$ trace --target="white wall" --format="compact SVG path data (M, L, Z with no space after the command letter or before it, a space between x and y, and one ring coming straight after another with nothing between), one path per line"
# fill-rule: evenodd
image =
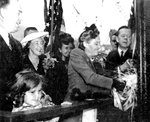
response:
M101 44L109 44L109 33L110 29L115 29L117 30L120 26L125 25L127 25L130 15L131 11L131 6L133 2L133 0L62 0L64 19L66 27L66 32L70 33L76 39L78 39L79 36L85 27L85 26L89 26L94 23L95 23L100 31Z
M19 31L13 34L15 38L16 37L19 41L20 40L23 38L23 32L25 28L31 26L35 27L40 31L41 31L45 28L44 17L44 0L20 0L21 7L23 12L21 18L22 16L22 22L20 26Z
M109 38L108 34L110 29L118 29L121 25L126 25L130 15L131 11L131 6L133 2L133 0L62 0L63 14L64 19L65 23L65 28L66 32L70 33L76 40L85 27L90 25L93 23L95 23L100 31L101 44L109 44ZM23 39L23 34L24 28L28 27L29 26L34 26L38 28L38 30L42 30L45 28L44 17L44 0L20 0L20 1L22 8L23 13L22 14L22 22L21 27L18 32L13 35L19 40ZM79 13L76 12L78 11Z

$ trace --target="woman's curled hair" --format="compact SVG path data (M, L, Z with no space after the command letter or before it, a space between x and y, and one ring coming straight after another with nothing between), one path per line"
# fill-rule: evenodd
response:
M92 39L95 39L100 33L95 24L93 24L89 27L85 27L85 31L81 33L81 35L79 37L79 48L83 50L84 50L85 46L84 48L83 42L85 41L88 42Z

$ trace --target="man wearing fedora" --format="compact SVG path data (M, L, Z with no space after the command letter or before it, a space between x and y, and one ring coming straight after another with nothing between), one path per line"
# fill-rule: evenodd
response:
M15 74L20 71L22 70L22 47L19 41L15 40L11 34L12 33L17 31L20 23L20 15L22 11L21 11L19 3L19 0L0 0L0 110L11 111L12 107L12 103L8 93L10 91L10 87L14 84L15 80Z

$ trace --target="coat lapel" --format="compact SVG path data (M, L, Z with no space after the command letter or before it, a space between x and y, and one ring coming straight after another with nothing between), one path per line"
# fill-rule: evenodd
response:
M11 51L9 47L1 36L0 37L0 52L3 59L5 59L6 62L8 62L8 64L12 63L11 60Z
M88 64L94 72L96 71L94 66L92 62L88 56L86 54L86 60Z

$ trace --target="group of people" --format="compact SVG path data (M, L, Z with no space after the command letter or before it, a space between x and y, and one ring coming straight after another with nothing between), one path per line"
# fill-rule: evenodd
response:
M99 35L100 33L95 24L93 24L89 27L86 27L79 37L78 41L78 45L79 46L75 47L74 40L70 34L64 32L60 32L58 39L57 50L52 57L50 52L45 52L47 43L45 37L48 36L48 32L40 32L34 27L29 27L25 29L24 34L24 39L19 42L10 34L17 31L20 22L20 18L21 11L18 0L1 0L0 3L0 85L0 110L7 111L13 111L11 112L21 111L55 105L60 105L65 101L71 102L84 100L88 98L99 99L105 96L111 96L111 89L115 88L118 91L122 91L126 85L124 81L120 81L116 78L101 72L102 73L97 72L98 67L95 67L94 62L95 57L99 54L100 44L100 40ZM130 28L126 26L121 26L115 34L116 47L106 56L104 69L108 71L119 71L124 72L129 69L134 67L135 60L137 57L133 54L131 49L130 49L132 32ZM77 122L81 122L81 113L75 115L65 116L61 117L59 121Z

